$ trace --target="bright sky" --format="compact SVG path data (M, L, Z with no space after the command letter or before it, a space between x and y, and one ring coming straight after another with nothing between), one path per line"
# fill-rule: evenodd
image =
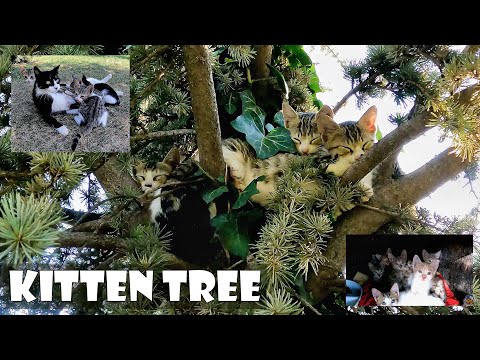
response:
M450 181L428 196L417 204L444 216L465 215L480 202L472 194L466 180L461 177L455 181ZM333 107L351 88L351 83L343 78L343 70L337 59L314 46L307 45L305 48L315 64L318 77L322 86L331 90L317 95L322 102ZM440 132L436 129L432 129L422 136L406 145L398 158L400 166L404 172L408 173L418 168L448 147L451 143L447 140L442 143L438 142ZM388 116L393 113L398 112L404 113L410 111L411 103L405 107L396 105L391 95L387 94L383 99L373 99L361 109L357 109L354 95L350 98L346 105L339 110L335 120L339 122L350 120L357 120L371 105L376 105L378 110L377 124L384 136L396 128L388 120ZM331 47L341 60L360 60L366 56L367 45L335 45ZM475 192L480 195L480 181L476 180L474 184ZM463 45L457 48L462 49Z

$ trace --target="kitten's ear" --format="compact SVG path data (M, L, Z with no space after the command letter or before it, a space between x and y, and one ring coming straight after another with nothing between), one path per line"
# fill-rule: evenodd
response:
M435 258L439 260L441 256L441 250L435 253Z
M381 261L382 259L382 255L378 254L373 255L375 256L378 261Z
M82 76L82 81L85 85L89 85L89 82L87 80L85 75Z
M406 261L407 259L407 253L406 249L403 249L400 255L400 256L402 259L402 260Z
M144 170L146 165L141 161L139 160L135 162L133 169L133 174L136 175L136 173L137 173Z
M388 253L392 253L392 252L391 248L388 248L386 252L388 255Z
M35 76L39 75L41 72L37 66L34 67L34 72Z
M53 73L58 73L58 72L60 65L59 65L54 68L52 70Z
M424 248L422 251L422 257L425 262L426 260L429 256L429 254Z
M26 77L28 74L28 72L25 68L21 67L20 66L20 71L22 75Z
M368 266L369 270L373 272L375 271L375 269L374 265L370 262L369 261Z
M173 147L167 154L163 160L164 163L166 163L172 167L172 169L176 168L176 167L180 162L180 153L178 148L177 147Z
M86 89L87 93L92 93L94 89L94 85L93 84L89 84L91 85L88 85Z
M377 303L378 305L378 303L377 299L383 296L382 292L381 292L375 288L372 288L371 293L372 291L372 295Z
M330 132L334 132L339 129L339 126L333 119L334 114L332 109L328 105L324 105L319 112L315 115L315 120L317 124L318 131L322 134L328 133Z
M438 260L433 260L430 265L430 267L431 271L435 274L437 271L440 261Z
M390 291L390 293L395 294L398 299L399 295L399 287L397 283L394 283L391 288Z
M297 113L296 112L288 103L289 102L283 102L282 105L282 113L284 118L284 122L285 128L289 129L292 126L299 122L299 118Z
M373 134L376 132L376 126L377 110L376 106L371 106L362 116L358 122L359 127L363 129L367 132Z
M390 252L388 253L387 254L389 261L393 263L394 262L395 262L396 257L393 255L394 254Z
M415 255L413 258L412 265L414 269L418 264L422 263L422 262L418 255Z

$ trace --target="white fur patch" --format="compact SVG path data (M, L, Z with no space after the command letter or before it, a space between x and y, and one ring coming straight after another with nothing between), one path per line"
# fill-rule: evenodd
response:
M106 127L107 123L108 116L108 112L106 111L101 115L102 116L98 118L97 123L103 127Z
M103 100L104 98L105 103L112 104L116 104L117 102L117 101L113 96L109 95L104 95Z
M74 115L74 119L77 124L78 125L80 126L84 121L84 120L83 116L79 113L75 116Z
M150 205L149 209L150 211L150 219L152 223L156 223L156 218L158 214L162 214L163 212L161 204L161 197L157 197L159 198L154 199ZM159 196L162 190L162 188L158 189L154 192L154 196Z
M68 135L69 131L66 127L67 126L62 126L58 128L55 129L59 132L59 133L65 136Z
M66 111L70 109L70 105L75 103L77 101L71 97L63 93L53 93L48 91L48 89L40 89L36 88L36 93L38 96L47 94L52 97L53 100L52 105L52 111L53 113Z
M66 113L68 114L72 114L74 115L79 114L79 109L70 109L72 110L67 110Z
M121 91L115 90L115 92L118 94L116 95L120 97L124 96L124 93Z

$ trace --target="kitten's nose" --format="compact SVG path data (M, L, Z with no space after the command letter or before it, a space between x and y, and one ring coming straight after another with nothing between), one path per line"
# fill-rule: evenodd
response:
M355 160L358 160L363 154L364 153L360 153L355 155Z
M308 154L309 152L309 150L307 149L303 149L302 152L304 155Z
M147 184L146 182L144 185L146 187L150 187L148 188L152 187L152 184L150 183Z
M426 275L424 274L422 274L422 279L425 280L426 279Z

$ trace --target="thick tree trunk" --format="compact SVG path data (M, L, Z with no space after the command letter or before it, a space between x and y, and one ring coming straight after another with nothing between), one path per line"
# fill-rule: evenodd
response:
M257 52L256 56L252 64L252 79L263 79L269 76L270 71L266 64L271 64L273 45L256 45L255 48ZM256 99L261 101L266 98L269 94L267 81L257 81L253 84L252 89Z
M211 176L216 178L225 174L225 161L224 163L221 147L221 140L219 119L211 66L206 46L202 45L184 45L183 49L188 82L192 100L192 109L195 121L195 129L201 167Z
M119 190L129 187L135 188L139 186L129 174L128 169L124 169L124 166L119 162L116 153L107 160L103 166L94 171L94 174L104 190L110 194L114 194L119 192Z

